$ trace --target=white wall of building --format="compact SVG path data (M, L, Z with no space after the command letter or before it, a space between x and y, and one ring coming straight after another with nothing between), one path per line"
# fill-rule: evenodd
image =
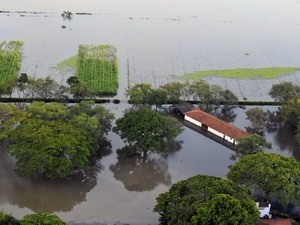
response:
M235 140L233 138L223 134L223 133L220 132L210 127L208 127L208 131L216 135L217 136L218 136L225 139L227 141L231 143L235 143ZM202 126L202 123L186 115L184 116L185 120L190 122L200 127Z
M185 118L184 116L185 120L186 120L200 127L202 126L202 123L186 115L185 114Z

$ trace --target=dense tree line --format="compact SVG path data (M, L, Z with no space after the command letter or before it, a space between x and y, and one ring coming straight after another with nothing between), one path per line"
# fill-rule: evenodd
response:
M226 110L237 104L238 100L237 96L229 90L225 89L218 85L210 85L203 80L198 80L191 83L187 82L184 83L174 82L162 85L157 88L153 88L150 84L143 83L135 85L126 91L126 94L129 99L130 103L131 103L138 107L145 107L154 105L159 108L162 104L169 103L179 103L185 101L190 101L190 100L199 102L199 107L207 111L211 111L219 109L222 105L222 110Z
M16 160L16 171L19 176L29 176L36 173L40 173L51 179L67 176L81 169L84 169L90 166L92 156L101 153L103 146L104 136L111 128L111 122L113 118L113 114L103 107L99 105L95 106L93 101L83 101L72 106L57 103L33 102L24 109L20 109L14 105L10 104L0 104L0 121L1 125L0 130L0 135L2 142L8 143L8 150Z
M41 212L30 214L25 215L24 217L20 219L16 219L16 218L10 215L3 212L0 212L0 224L7 225L66 225L66 223L59 218L59 217L54 214L44 213Z

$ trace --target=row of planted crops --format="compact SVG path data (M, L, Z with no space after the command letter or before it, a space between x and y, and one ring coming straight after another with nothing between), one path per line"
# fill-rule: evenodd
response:
M113 95L117 94L118 86L118 62L116 54L116 47L109 45L80 45L78 51L76 66L76 75L80 83L84 85L88 89L91 94L98 95ZM14 41L6 42L4 41L0 43L0 94L10 95L18 78L21 64L21 55L22 41Z
M113 95L117 94L118 84L118 63L116 55L116 47L109 45L80 45L78 50L77 67L77 72L76 74L80 82L86 85L92 93L96 94L105 95Z
M5 41L0 43L0 93L3 94L11 94L12 91L15 83L17 79L21 64L21 54L22 42L20 41L15 41L5 42Z

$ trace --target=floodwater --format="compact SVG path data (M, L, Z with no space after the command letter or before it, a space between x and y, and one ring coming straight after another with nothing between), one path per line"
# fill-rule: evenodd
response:
M74 71L58 71L53 68L57 63L76 54L79 44L111 44L117 47L119 62L119 77L120 83L117 98L125 100L124 89L133 84L141 82L148 82L156 86L176 79L176 75L199 70L247 67L251 68L281 66L300 66L300 0L246 0L242 1L234 0L191 0L187 1L179 0L152 1L138 0L88 0L84 1L74 0L26 0L1 0L0 8L0 40L12 40L16 39L24 41L22 65L21 71L37 77L51 76L62 84ZM40 210L57 213L65 221L89 222L90 221L112 224L119 222L135 224L158 224L158 214L152 212L156 197L161 193L167 191L174 182L201 173L225 178L229 166L233 163L229 158L233 152L224 146L186 127L184 131L176 140L181 142L181 148L165 156L152 155L146 161L139 158L118 159L116 149L124 147L124 143L116 134L109 133L108 138L112 145L112 153L102 158L97 165L85 174L65 180L47 181L36 178L28 179L19 178L13 173L14 160L1 153L0 158L0 209L19 217L31 212ZM205 78L211 83L217 83L233 91L241 98L246 97L250 100L269 100L267 93L273 84L286 79L300 85L300 73L272 80L243 80L216 78ZM299 148L288 131L281 130L280 132L266 133L267 139L273 143L273 152L293 156L300 161ZM243 109L236 109L236 118L234 123L241 128L248 126ZM118 105L108 104L107 107L113 111L118 119L129 106L122 104ZM74 12L73 20L63 20L61 14L65 9ZM85 12L93 15L74 15ZM61 25L66 25L66 29L62 29Z
M59 72L52 69L57 63L76 54L79 44L111 44L117 47L120 67L120 85L118 98L124 99L124 89L135 83L147 82L157 86L164 83L176 80L176 76L197 70L236 68L253 68L282 66L300 66L300 13L300 3L296 0L247 0L243 1L233 0L225 0L221 2L216 0L191 0L187 3L182 0L151 1L139 0L88 0L83 2L78 0L52 1L27 0L25 3L18 0L2 0L0 4L0 10L9 12L0 13L0 40L20 39L24 41L22 71L37 77L50 75L63 84L71 72ZM271 100L267 93L273 84L286 80L300 84L299 73L273 80L245 80L214 78L206 78L209 82L219 84L234 91L241 98L245 97L251 100ZM61 14L63 10L69 10L75 13L87 12L93 15L74 15L72 20L63 20ZM65 30L60 27L66 25Z

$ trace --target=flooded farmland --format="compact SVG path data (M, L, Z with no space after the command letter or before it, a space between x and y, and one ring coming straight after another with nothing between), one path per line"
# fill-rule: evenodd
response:
M83 2L78 0L50 1L26 0L2 0L0 4L0 40L20 40L24 42L21 72L37 77L50 76L63 84L75 71L70 69L62 70L55 69L56 64L77 54L79 44L111 44L117 48L119 64L119 88L117 98L125 101L124 90L129 86L143 81L156 86L178 79L177 75L202 70L238 68L285 67L300 67L300 0L294 0L246 0L242 1L232 0L217 1L213 0L175 0L155 1L135 0L88 0ZM0 160L0 209L18 217L34 211L41 210L55 213L66 221L87 222L91 221L112 224L118 221L134 224L158 224L158 214L152 212L156 197L169 189L172 183L200 173L223 177L227 174L228 166L233 163L229 158L233 151L190 129L186 128L177 140L182 141L181 149L166 156L152 155L147 162L137 158L127 161L119 161L116 154L116 149L123 147L124 143L117 135L110 133L107 138L111 141L113 152L102 158L97 165L84 176L79 176L69 180L51 182L35 178L29 179L18 178L13 171L14 160L1 153ZM268 80L258 79L244 80L209 77L205 78L210 84L218 84L233 91L240 99L245 98L252 100L270 100L268 92L272 85L285 80L300 84L300 72L295 74ZM267 134L267 139L272 142L274 152L292 156L300 161L299 148L286 130ZM118 119L129 106L123 104L117 105L107 104ZM237 116L234 123L241 128L247 126L243 109L236 109ZM60 14L65 10L73 11L73 18L65 21Z

